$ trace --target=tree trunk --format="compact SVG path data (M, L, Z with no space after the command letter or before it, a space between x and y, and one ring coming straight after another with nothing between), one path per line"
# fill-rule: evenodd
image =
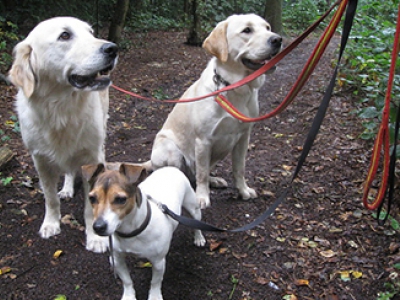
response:
M201 27L200 20L199 16L197 12L197 1L199 0L192 0L191 13L192 18L192 22L191 26L187 40L186 44L197 46L201 46L202 42L201 33Z
M129 0L117 0L115 8L114 15L112 21L110 25L108 39L109 40L115 43L119 43L121 39L122 35L122 32L125 22L126 15L129 7Z
M266 0L265 6L264 17L270 24L272 28L272 31L277 32L275 33L283 34L282 17L282 0Z

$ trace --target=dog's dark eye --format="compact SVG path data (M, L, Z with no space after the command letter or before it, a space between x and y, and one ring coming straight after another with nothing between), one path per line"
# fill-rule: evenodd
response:
M271 31L271 26L267 25L266 27L268 31Z
M61 33L60 37L59 35L59 40L69 40L71 38L71 34L70 33L65 31L66 32Z
M121 205L125 204L127 199L126 197L121 196L117 196L116 198L115 196L114 203L114 204Z
M89 200L91 204L95 204L99 201L97 201L97 197L93 195L89 195Z
M246 33L247 34L252 32L252 29L250 27L246 27L242 32L242 33Z

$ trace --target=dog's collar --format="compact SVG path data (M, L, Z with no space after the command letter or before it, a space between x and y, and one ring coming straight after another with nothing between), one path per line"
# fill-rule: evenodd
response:
M119 237L126 238L130 238L134 237L138 235L145 230L149 223L151 218L151 207L149 201L146 201L147 205L147 214L145 219L141 225L141 226L134 230L129 233L125 233L117 231L115 232Z
M231 84L223 78L220 74L218 74L216 69L214 69L214 73L213 80L217 87L217 90L220 85L228 86Z

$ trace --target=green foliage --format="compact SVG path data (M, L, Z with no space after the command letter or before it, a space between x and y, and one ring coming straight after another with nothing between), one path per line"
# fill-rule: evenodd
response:
M385 1L373 0L361 0L359 3L358 12L355 20L350 39L345 54L345 65L342 69L339 81L340 85L347 87L353 90L354 95L359 99L359 107L356 112L362 121L364 132L359 136L363 139L374 139L381 119L388 79L396 23L398 0ZM396 114L396 107L399 103L400 81L400 75L395 75L392 93L392 104L390 114L390 131L391 143L395 141L394 132L394 125ZM398 59L397 66L400 64Z
M17 32L18 30L18 26L10 21L6 20L4 17L0 16L0 69L1 73L5 72L11 65L12 61L11 50L19 39Z
M286 30L297 32L302 32L307 28L321 16L329 7L326 0L301 0L297 1L285 0L283 3L283 7L282 16L284 25Z
M3 186L7 186L10 185L13 179L13 177L2 177L2 173L0 173L0 181Z

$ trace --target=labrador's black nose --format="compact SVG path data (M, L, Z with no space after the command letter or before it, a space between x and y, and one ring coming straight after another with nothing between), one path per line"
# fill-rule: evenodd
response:
M95 232L97 234L101 236L106 236L107 228L108 227L107 223L104 219L100 218L93 223L93 229Z
M112 58L115 58L117 56L118 50L118 46L116 44L112 43L105 43L107 44L103 44L101 48L101 52L107 55Z
M282 37L278 35L273 35L275 36L270 37L268 41L271 45L271 46L276 48L281 47L282 43Z

